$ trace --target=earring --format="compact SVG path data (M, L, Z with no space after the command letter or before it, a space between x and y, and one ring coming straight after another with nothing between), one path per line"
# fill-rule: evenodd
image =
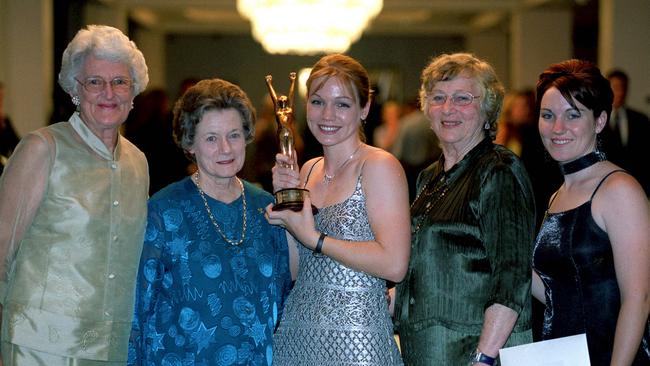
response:
M361 123L364 127L366 124L366 119L364 118L361 119Z
M76 106L79 106L80 104L80 97L77 95L73 95L71 99L73 104Z
M489 130L490 128L490 124L487 122L485 122L484 127L485 130Z
M132 100L130 107L130 109L133 109L134 107L134 103Z
M606 160L607 158L605 153L603 150L603 144L601 136L598 132L596 135L596 143L595 152L600 159L602 160Z

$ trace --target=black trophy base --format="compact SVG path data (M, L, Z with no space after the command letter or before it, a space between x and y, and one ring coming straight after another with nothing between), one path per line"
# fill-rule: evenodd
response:
M274 211L291 210L295 212L299 212L302 210L305 197L309 194L309 191L305 189L295 188L287 188L275 192L275 196L276 202L272 209ZM312 204L312 213L316 214L319 210Z

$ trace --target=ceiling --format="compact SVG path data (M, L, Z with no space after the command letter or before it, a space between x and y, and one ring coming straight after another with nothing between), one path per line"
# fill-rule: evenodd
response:
M366 34L389 35L462 35L503 24L512 12L535 7L571 7L575 3L584 3L590 0L384 0L383 10L366 30ZM236 0L103 0L102 3L111 6L124 6L133 20L148 28L166 33L186 34L191 33L214 34L250 34L250 23L240 16L236 9Z

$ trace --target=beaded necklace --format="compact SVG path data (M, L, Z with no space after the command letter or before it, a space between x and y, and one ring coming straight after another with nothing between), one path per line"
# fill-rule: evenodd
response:
M412 216L417 211L422 211L422 215L418 215L419 219L416 219L416 225L413 234L417 233L421 228L429 213L432 209L444 197L448 190L448 186L446 177L444 173L441 173L438 179L429 181L416 197L411 206L411 210Z
M193 179L197 187L199 193L202 199L208 215L212 223L216 230L224 240L228 243L233 246L237 246L243 243L246 234L247 224L246 212L247 210L247 205L244 186L242 182L237 178L235 178L239 184L241 188L242 202L243 210L242 233L241 238L237 241L231 240L224 234L212 213L204 193L199 184L199 175L198 171L193 175Z

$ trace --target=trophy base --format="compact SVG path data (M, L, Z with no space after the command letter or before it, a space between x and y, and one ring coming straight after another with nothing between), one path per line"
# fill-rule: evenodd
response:
M272 209L274 211L280 211L289 209L293 211L298 212L302 210L305 197L309 194L309 191L305 189L295 188L287 188L275 192L275 198L276 202ZM319 210L312 204L312 213L316 214Z

